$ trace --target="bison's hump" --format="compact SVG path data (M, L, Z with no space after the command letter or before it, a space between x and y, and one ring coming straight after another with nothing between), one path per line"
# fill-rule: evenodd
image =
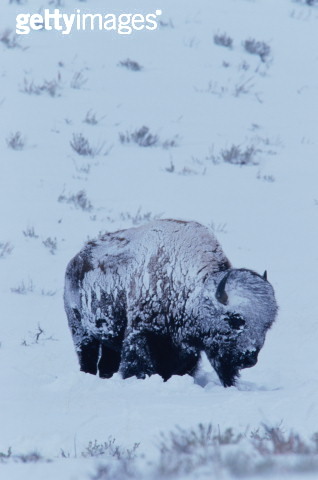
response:
M213 233L210 229L196 222L167 219L154 221L142 226L105 234L95 241L88 242L82 252L82 256L89 258L93 268L98 269L103 273L123 269L143 268L150 272L157 269L162 270L180 270L184 275L201 276L225 270L231 267L230 263Z

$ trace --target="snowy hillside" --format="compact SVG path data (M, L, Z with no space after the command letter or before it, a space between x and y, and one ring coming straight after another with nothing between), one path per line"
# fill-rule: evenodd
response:
M318 466L317 454L318 410L318 308L316 303L318 255L318 3L302 0L169 0L135 2L92 0L2 0L0 7L0 292L1 304L0 335L0 479L69 480L144 478L258 478L262 472L276 479L294 470L294 478L317 478ZM205 357L202 361L201 375L195 383L191 376L175 377L164 383L160 377L120 379L119 373L107 381L80 371L62 304L65 267L87 240L104 232L139 225L159 217L196 220L212 228L233 266L268 272L279 306L278 319L268 334L257 365L243 371L236 387L224 388ZM69 35L41 29L26 35L15 35L16 14L42 12L46 8L59 8L64 13L122 13L149 14L162 9L158 30L134 31L130 36L106 31L74 31ZM168 435L183 428L176 441ZM165 448L158 446L163 432ZM118 450L108 439L115 439Z

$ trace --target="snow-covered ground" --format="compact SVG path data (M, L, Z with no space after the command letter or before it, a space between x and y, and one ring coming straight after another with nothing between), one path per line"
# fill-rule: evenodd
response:
M318 256L318 6L290 0L170 0L129 2L63 0L62 12L73 13L76 8L92 13L152 12L162 9L160 29L124 35L108 32L77 32L67 35L42 30L14 38L15 15L58 6L59 1L2 1L0 7L0 187L0 287L1 303L0 338L0 450L5 456L10 446L16 461L0 456L0 479L70 479L115 478L96 472L97 459L81 457L90 441L105 442L111 436L125 448L139 442L139 474L151 475L150 461L156 462L160 432L167 434L177 426L187 429L210 423L224 432L229 426L237 432L253 431L263 424L297 432L307 441L318 428L318 337L317 278ZM88 238L96 237L101 232L144 223L155 217L193 219L212 227L232 264L263 272L266 268L280 307L277 322L270 331L256 367L243 371L237 386L224 389L204 357L199 385L190 377L174 377L165 383L157 375L144 380L123 380L117 375L108 381L80 372L63 308L63 280L66 264ZM146 125L159 138L155 146L143 146L122 140ZM82 137L88 140L92 155L78 155L71 145ZM17 456L36 451L51 462L21 462ZM247 52L243 42L253 39L262 43L263 56ZM231 48L214 43L214 35L225 35L234 41ZM225 479L231 473L203 471L199 475ZM128 59L143 67L138 72L121 64Z

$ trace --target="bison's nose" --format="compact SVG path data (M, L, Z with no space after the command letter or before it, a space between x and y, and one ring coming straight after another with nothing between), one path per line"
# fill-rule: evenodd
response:
M246 353L243 358L243 364L245 368L253 367L257 362L258 358L258 350L255 351Z

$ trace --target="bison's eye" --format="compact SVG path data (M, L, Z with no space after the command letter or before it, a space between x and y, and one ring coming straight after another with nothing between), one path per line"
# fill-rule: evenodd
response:
M227 321L229 323L230 327L236 330L238 330L245 325L245 321L239 314L235 314L231 313L228 312L226 318L225 316L225 321Z
M98 328L102 328L105 323L106 323L105 319L100 318L95 321L97 329Z

